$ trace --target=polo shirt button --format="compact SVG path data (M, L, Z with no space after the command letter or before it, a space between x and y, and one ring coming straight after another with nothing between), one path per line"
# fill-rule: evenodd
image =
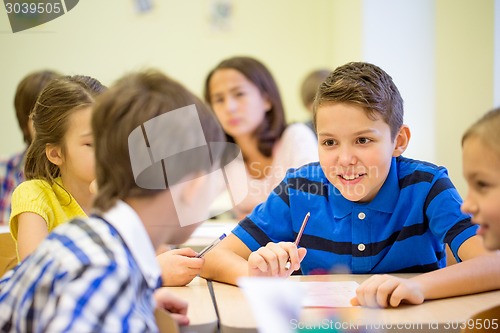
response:
M360 220L364 220L366 216L366 214L362 212L361 211L358 215L358 217Z
M358 246L358 250L362 252L366 249L366 246L363 244L359 244Z

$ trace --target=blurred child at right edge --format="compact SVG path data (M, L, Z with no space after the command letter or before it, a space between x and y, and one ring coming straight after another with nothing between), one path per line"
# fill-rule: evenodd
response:
M500 107L489 112L468 129L465 133L462 140L463 156L463 172L468 184L468 193L462 205L462 210L467 213L472 215L472 222L479 225L478 234L483 237L485 247L490 250L500 250L500 207L499 203L500 195Z
M500 207L499 203L500 193L500 108L496 108L486 114L469 128L463 136L462 141L463 152L462 156L463 166L463 173L468 185L468 193L462 205L462 211L472 215L472 222L479 225L477 233L482 237L486 248L490 250L500 250ZM498 331L500 316L500 305L475 315L472 319L472 323L475 323L470 331L491 332ZM496 280L500 279L500 275L496 274ZM481 322L483 329L479 329Z
M352 62L336 68L320 86L314 105L314 121L318 135L319 161L288 172L285 178L264 203L258 206L216 248L206 255L202 275L207 278L235 284L239 276L263 276L286 277L299 268L307 275L318 271L329 272L339 266L346 267L354 274L374 274L359 286L351 303L371 307L396 307L402 303L419 304L425 300L477 293L500 288L500 255L486 251L469 216L459 211L462 200L448 177L446 169L432 164L401 157L410 140L410 130L403 122L403 100L391 77L379 67L365 62ZM311 215L298 248L293 243L308 211ZM445 244L449 245L459 264L446 267ZM405 273L423 273L409 279L399 278L384 273ZM288 258L292 269L286 269Z

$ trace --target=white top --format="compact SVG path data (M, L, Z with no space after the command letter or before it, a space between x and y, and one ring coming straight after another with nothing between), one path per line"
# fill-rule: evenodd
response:
M150 238L139 216L133 208L123 201L118 200L112 208L103 214L103 218L116 229L136 260L139 267L142 273L148 282L149 285L154 286L157 282L158 278L161 274L161 270L158 262L156 259L156 253Z
M315 134L307 126L302 123L295 123L288 126L283 133L282 136L273 149L272 171L268 173L266 177L262 178L252 178L247 171L248 183L248 193L246 197L234 210L237 217L248 214L260 203L266 200L271 191L278 185L284 177L288 169L292 168L296 168L309 163L319 161L318 153L317 140Z

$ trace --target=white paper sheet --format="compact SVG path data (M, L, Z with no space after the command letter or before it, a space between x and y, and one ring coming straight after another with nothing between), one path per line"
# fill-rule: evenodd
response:
M350 300L356 296L355 290L360 285L356 282L352 281L321 282L311 281L303 281L299 283L305 291L305 295L302 302L302 307L352 307Z
M259 333L290 333L290 323L300 317L300 312L303 307L326 307L330 308L341 307L352 307L350 301L355 295L355 291L359 284L353 281L324 282L308 281L295 281L278 278L267 278L246 277L238 279L238 284L242 289L251 306L256 319Z
M256 320L259 333L289 333L291 320L299 318L301 307L301 299L303 298L304 292L300 285L302 283L279 278L251 277L243 277L238 280L238 284L243 291L251 306Z

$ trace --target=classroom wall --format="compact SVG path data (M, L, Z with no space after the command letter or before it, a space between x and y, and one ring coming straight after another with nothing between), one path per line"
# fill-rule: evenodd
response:
M494 1L442 0L437 0L436 5L436 142L437 163L444 165L448 168L450 176L462 195L466 195L466 185L462 175L461 150L461 137L465 130L478 118L494 105L493 93L494 51L493 45L494 37L494 22L495 10Z
M67 74L87 74L97 77L107 85L126 72L147 67L159 68L183 83L196 93L201 95L204 78L208 71L223 58L243 54L255 56L267 64L279 82L289 121L301 121L308 117L302 106L298 95L300 82L309 71L318 67L334 68L349 61L370 61L378 64L392 75L405 100L407 122L411 126L413 134L408 156L425 159L447 166L462 195L466 189L461 176L460 137L466 127L494 104L493 82L499 82L498 35L499 0L317 0L313 1L293 0L189 0L153 0L154 11L138 14L132 0L84 0L65 15L55 20L24 32L12 34L5 11L0 11L0 157L22 149L23 143L13 110L13 98L16 85L23 76L34 70L52 68ZM210 12L218 1L232 4L232 15L222 28L215 28Z
M416 159L434 162L436 158L435 153L435 123L434 119L435 109L435 64L434 60L435 48L435 19L434 0L405 1L397 0L365 0L363 7L363 59L381 67L392 77L404 101L404 122L411 128L411 141L404 155Z
M332 6L329 22L331 29L330 34L327 36L326 43L330 47L328 58L332 62L332 66L336 67L351 61L362 61L363 19L363 0L357 0L347 1L343 0L331 0Z
M330 16L332 5L330 0L300 1L277 0L225 1L232 4L232 15L227 28L213 29L210 13L215 0L153 0L154 11L138 15L134 8L134 1L112 0L84 0L65 15L38 27L12 35L5 10L0 10L0 111L0 155L6 155L23 148L22 138L16 122L13 107L13 97L17 83L28 72L42 68L52 68L68 74L85 74L94 76L107 85L126 72L147 67L159 68L182 82L195 92L201 95L204 78L208 71L224 58L236 55L249 55L257 57L269 66L277 80L283 96L289 121L305 120L308 116L299 100L299 83L310 70L331 65Z

